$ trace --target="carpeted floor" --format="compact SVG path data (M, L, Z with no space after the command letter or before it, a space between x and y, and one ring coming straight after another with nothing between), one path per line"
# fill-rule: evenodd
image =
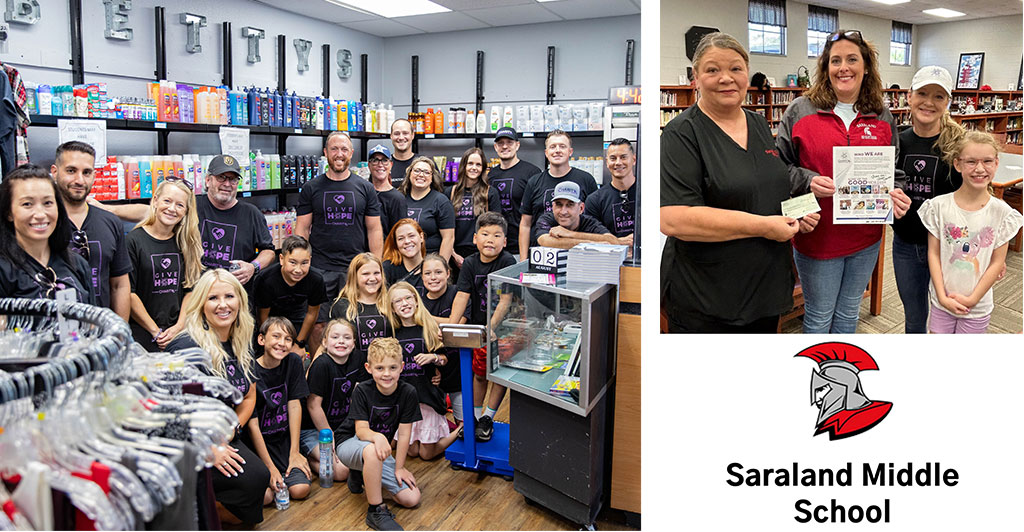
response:
M1020 333L1022 329L1022 308L1024 289L1022 285L1022 252L1009 251L1007 257L1007 272L1003 279L997 282L994 287L994 301L995 305L988 331L990 333ZM882 297L882 312L877 316L871 316L869 309L869 299L864 299L861 306L860 318L857 333L904 333L904 321L903 306L896 287L891 258L892 230L887 228L885 239L886 251ZM782 332L789 333L800 333L802 326L801 317L789 321L783 325Z

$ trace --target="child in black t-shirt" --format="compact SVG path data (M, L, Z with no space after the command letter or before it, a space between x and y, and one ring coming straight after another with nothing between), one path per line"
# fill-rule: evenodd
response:
M330 318L345 318L356 326L357 336L356 349L365 360L367 347L374 338L392 336L393 332L386 319L387 309L386 284L381 260L370 253L361 253L354 258L349 267L345 284L330 308Z
M338 432L337 454L343 464L351 470L348 480L349 489L354 493L362 493L364 485L369 506L365 522L374 530L398 530L394 517L383 503L382 487L392 493L394 501L406 507L412 507L419 503L421 495L414 476L405 466L410 440L411 424L422 419L415 388L399 378L403 368L402 349L395 338L377 338L369 344L366 367L374 382L366 381L356 385L349 411ZM397 446L393 457L391 443L397 437Z
M260 324L270 316L281 316L289 319L298 333L294 343L305 350L307 341L316 321L320 305L327 301L325 284L322 276L319 272L310 269L312 249L308 241L301 236L291 235L283 241L279 263L269 266L257 276L254 286L254 294Z
M422 300L423 306L434 319L441 323L448 323L456 291L448 282L450 272L448 264L439 254L430 254L423 260L422 271L422 277L425 294ZM449 361L441 369L441 390L449 395L455 420L459 422L463 422L462 409L462 394L459 352L458 348L444 348ZM469 317L465 313L458 323L465 323Z
M361 359L354 349L356 332L354 324L344 319L336 318L327 324L322 345L307 373L307 381L310 393L306 402L306 409L301 432L300 450L308 459L311 469L318 471L320 466L319 431L326 429L336 432L348 413L352 394L357 383L369 379L365 366L365 359ZM349 471L335 456L333 469L335 480L341 481L347 478Z
M517 263L512 255L504 250L506 243L505 233L507 226L505 219L498 213L490 211L479 216L473 240L479 252L466 258L460 273L457 287L458 291L453 302L449 323L458 323L469 304L471 311L469 323L479 325L487 325L492 331L501 323L511 304L511 293L501 294L489 324L487 320L488 283L487 278L489 274ZM493 382L487 409L482 406L486 392L486 348L474 349L472 368L474 373L473 397L475 414L478 418L475 437L481 441L489 441L493 433L493 416L504 397L506 388Z
M255 412L248 424L254 450L270 471L270 482L264 498L264 504L270 504L274 499L274 492L287 485L291 499L302 499L308 496L310 491L311 475L308 462L299 449L302 401L309 393L303 374L302 360L297 355L291 352L295 330L287 319L272 316L261 325L258 343L265 348L255 366L257 399Z
M442 391L433 381L440 382L440 368L446 365L448 360L443 348L437 323L426 310L415 288L409 283L399 282L389 290L391 310L388 317L395 329L395 336L403 350L404 366L401 379L413 385L417 392L422 420L413 423L411 433L409 455L429 460L441 454L457 437L457 432L452 432L445 417L447 410Z

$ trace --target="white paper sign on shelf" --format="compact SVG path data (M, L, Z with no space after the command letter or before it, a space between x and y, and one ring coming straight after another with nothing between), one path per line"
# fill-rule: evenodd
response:
M219 130L219 135L221 146L221 153L234 157L238 162L241 167L249 167L250 139L249 130L245 128L238 128L222 126Z
M100 166L106 163L106 142L107 124L105 120L58 119L59 144L70 141L80 141L92 146L96 153L95 158L96 164Z

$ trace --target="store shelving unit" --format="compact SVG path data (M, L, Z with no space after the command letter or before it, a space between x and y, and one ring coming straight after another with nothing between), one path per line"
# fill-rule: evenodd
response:
M992 134L1003 142L1007 150L1016 153L1021 153L1023 147L1022 138L1022 111L1018 109L1013 111L1005 110L1011 105L1019 106L1022 99L1022 91L990 91L954 90L952 94L952 101L951 110L956 110L961 102L967 102L972 103L978 112L968 114L952 113L951 117L966 128L972 130L984 131ZM989 112L983 112L986 104L991 104L993 111ZM1002 100L1001 110L996 111L997 105L997 99Z

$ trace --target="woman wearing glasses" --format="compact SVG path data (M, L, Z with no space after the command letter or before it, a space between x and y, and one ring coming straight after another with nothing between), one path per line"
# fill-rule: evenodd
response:
M808 91L789 105L780 123L777 143L781 158L789 167L791 191L795 196L813 192L821 209L821 220L814 232L796 235L794 239L794 256L805 299L804 333L855 333L861 301L877 259L885 225L854 224L833 225L832 197L836 191L832 176L833 146L898 146L899 137L894 119L883 103L877 50L856 31L841 30L829 36L818 60L814 83ZM901 218L910 205L910 199L901 189L890 191L895 218ZM897 169L897 178L902 180L904 174Z
M473 147L465 151L459 162L458 181L447 189L446 194L450 201L455 214L455 227L452 260L454 264L456 275L465 257L478 251L473 240L477 217L488 210L488 197L487 166L482 149Z
M33 298L56 298L57 291L74 288L77 301L95 304L88 261L78 254L69 252L72 227L56 185L45 168L28 164L14 169L0 182L0 297Z
M133 268L130 275L131 289L131 326L135 340L151 351L162 350L184 325L179 315L186 293L197 281L201 273L202 246L198 226L195 197L185 182L178 180L166 180L158 186L150 203L147 217L128 234L127 245Z
M243 402L233 406L237 414L240 428L246 426L254 412L257 400L256 393L253 355L251 350L254 327L254 319L248 311L248 300L246 292L235 276L223 269L208 270L195 282L193 290L182 311L183 330L167 345L170 351L192 347L201 347L212 356L214 374L226 379L243 394ZM219 516L222 521L234 524L245 523L250 525L262 522L263 495L270 482L270 473L258 456L241 441L236 430L236 437L226 446L215 448L213 466L220 474L213 474L213 483Z
M455 237L455 212L450 201L444 195L441 182L441 177L432 159L422 156L415 158L407 170L405 179L400 186L400 190L407 198L408 217L412 218L419 223L426 235L427 253L439 253L448 261L452 256Z
M719 32L705 36L698 45L693 62L699 101L665 126L661 139L661 230L668 238L662 260L662 303L668 318L669 332L718 333L775 333L780 315L792 309L793 278L790 239L799 231L812 231L818 215L812 214L799 220L781 215L781 202L790 198L787 166L779 159L769 127L763 116L742 108L748 85L748 54L733 37Z

